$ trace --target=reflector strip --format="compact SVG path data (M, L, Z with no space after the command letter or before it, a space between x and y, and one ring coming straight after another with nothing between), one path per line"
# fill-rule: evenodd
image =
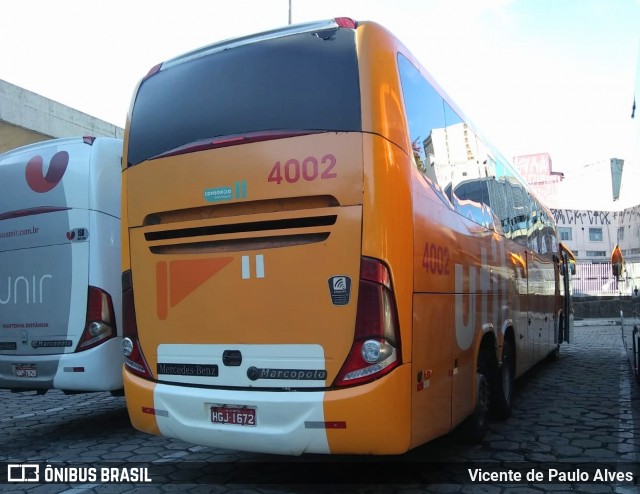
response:
M332 421L328 422L316 421L305 421L305 429L346 429L346 422L342 421Z
M242 270L242 279L247 280L252 278L251 270L251 256L242 256L241 260ZM265 278L264 261L264 255L255 255L255 274L256 278Z
M150 407L142 407L142 412L148 414L165 417L169 417L168 411L164 410L155 409Z
M265 277L264 270L264 260L263 255L256 255L256 277L259 278L263 278Z
M83 367L64 367L63 370L65 372L85 372L85 368Z
M251 276L249 257L250 256L242 256L241 261L242 259L242 279L249 279Z

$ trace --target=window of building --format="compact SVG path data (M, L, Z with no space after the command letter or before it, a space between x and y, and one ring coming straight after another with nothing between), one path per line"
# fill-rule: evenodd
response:
M605 251L588 251L587 249L586 253L587 257L603 257L607 256L607 252Z
M623 226L618 228L618 233L617 238L618 236L618 242L624 240L624 228Z
M568 227L559 227L558 230L559 230L560 238L561 241L571 241L572 239L572 228Z
M592 241L601 241L603 240L602 229L603 228L589 228L589 240Z

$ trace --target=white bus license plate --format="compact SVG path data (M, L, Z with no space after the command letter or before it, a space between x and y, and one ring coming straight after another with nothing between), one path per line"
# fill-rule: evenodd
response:
M38 377L37 369L36 365L15 365L15 373L16 377L33 378Z
M256 408L244 408L221 406L211 406L211 420L213 423L224 424L229 424L247 426L256 426Z

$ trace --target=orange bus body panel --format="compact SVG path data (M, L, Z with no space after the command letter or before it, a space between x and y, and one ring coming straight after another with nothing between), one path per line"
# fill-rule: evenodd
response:
M123 370L123 378L126 404L129 411L129 416L133 426L136 429L150 434L159 435L160 433L156 419L154 414L142 411L149 408L153 408L154 400L153 398L155 383L138 377L127 371L125 366Z
M397 57L398 51L406 51L395 37L380 25L364 22L359 25L357 32L359 69L361 84L362 118L363 131L379 135L404 150L408 160L408 151L411 149L406 130L406 120L404 116L402 92L398 82ZM393 161L388 158L386 166L392 165Z
M322 344L327 358L327 383L335 378L352 344L358 284L353 287L353 303L343 307L333 307L326 282L331 275L349 275L355 282L358 278L360 253L362 178L361 136L357 134L323 134L232 147L162 159L129 170L129 187L142 192L132 199L131 223L140 226L129 230L138 326L155 329L139 334L147 361L154 373L158 363L156 349L162 344ZM313 187L314 197L334 197L341 205L277 211L260 212L260 208L276 195L280 205L298 205L297 198L309 196L309 186L303 183L271 183L266 180L275 162L295 157L318 156L319 160L328 153L335 156L337 177L327 186L320 179ZM279 237L288 235L287 230L197 236L196 248L193 237L147 240L147 235L186 229L214 228L231 224L248 224L281 220L293 221L335 215L335 224L324 227L295 228L297 234L318 235L330 230L327 240L279 249ZM247 203L203 205L202 196L205 189L243 181L247 183ZM237 215L218 217L217 210L242 205ZM145 219L154 216L176 221L145 226ZM261 278L254 267L256 256L264 256L264 272ZM243 279L243 262L249 262L249 279ZM171 211L166 211L167 196L174 198ZM257 237L261 248L252 247ZM226 241L234 242L232 247L223 246ZM150 256L150 250L163 253Z
M398 454L406 452L410 446L411 425L410 394L409 384L412 378L410 365L403 365L390 374L371 383L342 390L336 390L326 393L324 404L326 421L339 421L348 418L345 429L330 429L326 431L331 453L340 454Z

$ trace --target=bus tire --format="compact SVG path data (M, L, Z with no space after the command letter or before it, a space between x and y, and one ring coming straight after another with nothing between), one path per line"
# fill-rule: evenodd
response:
M556 346L552 352L548 355L548 359L550 362L554 362L559 360L560 358L560 343L557 343Z
M510 415L512 411L515 374L515 356L511 342L506 338L503 343L503 349L502 364L494 375L491 404L492 412L495 417L502 420L507 419Z
M478 443L482 441L488 429L490 410L490 383L486 373L486 368L479 367L476 376L477 395L475 407L471 415L466 420L464 428L465 437L471 442Z

